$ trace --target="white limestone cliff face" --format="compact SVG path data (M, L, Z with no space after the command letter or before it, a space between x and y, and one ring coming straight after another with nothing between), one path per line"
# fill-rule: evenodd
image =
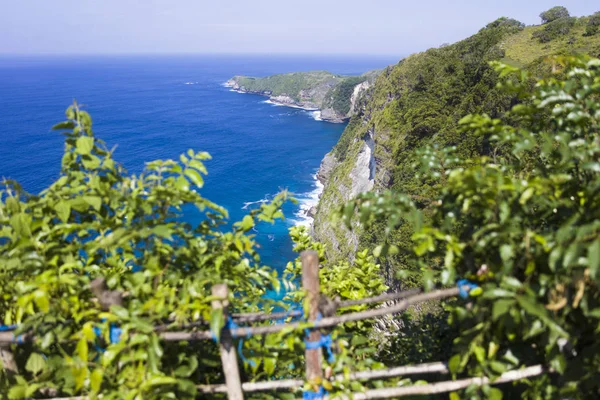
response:
M373 189L376 167L375 159L373 153L375 144L373 139L369 134L369 137L365 139L360 151L359 152L353 169L351 170L350 175L352 182L350 193L350 198L354 198L359 194L367 192Z
M355 86L351 98L351 106L349 112L347 116L350 117L359 113L359 101L360 97L365 91L371 87L371 83L369 81L365 81Z

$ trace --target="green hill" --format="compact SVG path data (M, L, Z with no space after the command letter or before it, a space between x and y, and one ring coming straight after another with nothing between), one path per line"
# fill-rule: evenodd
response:
M330 218L334 210L357 194L365 191L391 189L409 194L422 208L427 209L436 185L417 175L418 150L426 145L455 146L460 157L467 158L489 152L485 138L459 133L458 122L462 116L472 113L486 113L498 119L519 100L496 89L498 75L489 65L489 61L502 61L525 68L535 77L546 76L556 67L544 61L550 55L583 54L600 56L600 33L590 34L593 17L567 18L541 25L526 27L520 22L506 18L501 18L489 24L474 35L460 42L412 55L383 71L368 91L359 114L353 117L336 146L324 159L318 176L325 185L316 214L313 230L315 237L326 245L328 257L332 259L351 259L357 249L372 248L377 238L381 238L386 227L382 225L365 231L358 229L350 232ZM386 265L388 271L411 270L403 255L411 250L411 232L408 227L402 227L392 233L393 242L401 247L399 254L380 261Z

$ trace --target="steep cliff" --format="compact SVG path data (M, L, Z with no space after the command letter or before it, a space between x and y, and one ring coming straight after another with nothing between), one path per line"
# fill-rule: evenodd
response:
M526 27L518 21L502 18L490 24L471 37L455 44L432 49L411 56L384 70L370 87L364 88L361 96L352 102L353 117L336 146L324 159L318 176L325 186L315 217L313 232L317 240L326 244L328 257L332 259L351 258L359 247L370 247L382 233L384 226L376 226L365 231L358 226L351 232L331 220L332 213L358 193L374 190L392 189L411 195L420 206L426 210L433 185L419 177L416 165L418 149L427 144L456 147L456 152L464 158L487 152L487 143L482 137L462 135L458 128L459 118L470 113L486 113L498 118L518 100L496 89L498 78L488 62L496 60L526 68L535 76L549 73L552 67L542 61L548 56L554 54L587 53L600 56L600 35L585 36L588 18L576 19L569 32L548 42L542 42L537 32L544 32L545 26ZM401 246L400 254L383 260L389 270L410 269L404 262L403 253L409 250L411 233L409 227L402 227L393 234L394 243Z

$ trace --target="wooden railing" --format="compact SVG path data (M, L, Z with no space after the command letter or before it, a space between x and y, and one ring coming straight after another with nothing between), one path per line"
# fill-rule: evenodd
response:
M287 330L308 329L308 342L320 342L321 338L320 328L332 327L349 322L375 318L404 311L410 306L424 301L454 297L460 293L458 287L422 293L418 290L386 294L366 299L343 301L337 304L338 308L396 300L401 301L391 306L327 317L319 318L319 299L321 295L319 277L319 261L317 253L313 251L306 251L301 254L302 266L302 284L307 296L306 316L300 311L276 313L229 314L229 291L227 286L223 284L214 285L212 294L216 300L212 300L211 307L222 312L226 321L230 318L235 321L236 325L228 324L222 329L218 343L225 380L225 384L197 385L198 392L207 394L226 393L230 400L242 400L245 392L276 391L280 390L297 391L308 381L316 382L323 379L322 356L322 347L305 349L306 379L290 379L255 382L241 382L238 364L238 357L234 343L234 338L270 334ZM351 394L354 400L395 398L406 396L437 394L459 390L472 385L493 385L530 378L542 374L545 370L540 364L518 370L508 371L493 381L485 377L476 377L421 385L379 388ZM329 378L332 381L358 380L363 381L398 377L419 374L449 374L446 363L436 362L424 364L404 366L386 369L355 372L348 375L335 375ZM214 340L214 335L210 330L166 332L164 327L156 327L163 341L181 341ZM12 343L30 341L35 338L31 335L25 334L16 339L12 332L0 332L0 350ZM271 325L238 327L237 323L249 323L263 321L275 321L290 317L301 317L305 320ZM349 395L339 395L334 398L350 399ZM84 396L69 398L81 400L88 398ZM322 399L330 399L326 394Z

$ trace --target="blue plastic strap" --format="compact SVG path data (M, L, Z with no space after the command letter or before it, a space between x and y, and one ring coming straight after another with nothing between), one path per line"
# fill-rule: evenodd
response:
M335 362L335 356L332 348L333 344L333 340L330 334L326 335L322 335L319 341L311 341L305 340L305 345L307 350L313 350L321 348L325 348L327 355L327 360L330 364Z
M111 344L112 343L119 343L122 332L122 329L119 327L111 324L110 329L109 336Z
M320 400L329 393L322 387L320 387L318 392L310 391L304 391L303 394L303 400Z
M17 329L17 325L0 325L0 332L9 331L11 331Z
M460 279L457 283L459 291L459 296L464 299L468 298L469 296L469 292L474 289L478 287L479 286L471 282L466 279Z

